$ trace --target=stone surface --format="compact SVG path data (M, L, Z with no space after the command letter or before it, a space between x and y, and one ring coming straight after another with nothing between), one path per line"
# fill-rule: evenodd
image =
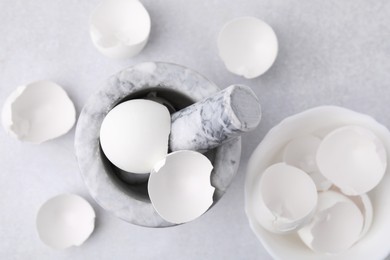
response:
M172 124L169 144L172 151L183 150L207 151L229 141L245 132L249 132L258 126L261 118L261 108L257 97L250 88L242 85L233 85L215 94L177 112L172 115Z
M108 112L117 104L129 98L133 98L139 93L143 93L142 98L148 98L150 92L159 93L165 89L169 89L188 97L195 102L203 99L219 91L218 87L197 73L182 66L166 63L159 63L147 62L125 69L111 77L103 87L87 101L80 115L77 126L75 140L75 147L81 173L88 189L98 204L118 217L126 221L137 225L151 227L165 227L174 225L163 220L158 214L150 202L145 189L139 194L140 185L123 185L117 174L118 170L105 159L100 147L99 136L101 123ZM214 204L220 199L231 182L237 170L240 158L241 146L240 138L238 137L216 149L211 159L214 167L211 177L211 184L215 187ZM173 105L180 100L172 100Z

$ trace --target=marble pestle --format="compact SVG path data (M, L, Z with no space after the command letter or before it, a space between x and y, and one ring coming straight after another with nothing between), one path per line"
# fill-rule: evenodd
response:
M261 109L259 101L255 94L249 87L242 85L232 85L215 94L177 112L172 115L172 119L170 139L170 148L172 151L183 150L188 150L205 151L216 147L244 133L252 130L256 128L260 122L261 116Z

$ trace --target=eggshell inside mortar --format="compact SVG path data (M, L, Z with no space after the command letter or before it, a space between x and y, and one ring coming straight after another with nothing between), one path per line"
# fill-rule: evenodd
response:
M303 135L313 134L328 132L336 128L349 125L355 125L364 127L373 131L383 143L387 152L387 158L389 161L390 139L390 134L387 128L380 124L371 117L345 108L333 106L324 106L322 107L317 107L287 118L270 130L263 140L253 153L248 165L245 188L245 207L251 228L268 252L276 259L344 259L384 259L390 252L390 244L382 242L387 240L390 233L390 223L388 220L390 217L390 181L389 168L377 187L368 193L371 200L374 211L372 225L364 237L363 237L347 251L337 255L325 255L316 253L306 247L300 239L297 234L280 235L274 234L264 229L256 220L252 206L254 202L253 197L255 180L268 166L281 161L282 159L280 155L287 143L293 139Z
M180 224L194 220L203 214L213 204L213 195L215 188L210 185L210 177L213 167L210 161L205 156L198 152L183 150L171 153L165 158L156 164L152 170L148 184L148 192L152 203L157 212L166 220L172 223Z
M165 106L153 101L141 99L135 99L129 101L123 102L112 109L103 120L100 130L100 143L103 151L107 158L116 166L124 171L139 174L149 173L156 163L165 157L168 151L168 140L171 122L169 111Z

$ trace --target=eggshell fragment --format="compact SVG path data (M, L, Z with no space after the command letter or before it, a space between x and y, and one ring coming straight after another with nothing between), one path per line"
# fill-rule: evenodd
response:
M73 246L79 246L86 241L93 231L94 230L95 216L95 212L89 203L84 199L79 196L72 194L63 194L52 198L45 202L41 207L38 212L36 221L37 229L40 239L47 245L55 249L64 249Z
M368 195L366 194L361 194L363 195L348 197L356 204L360 210L364 217L364 223L362 231L360 235L360 238L364 237L369 230L371 226L373 219L373 207L370 199Z
M132 57L138 54L144 47L148 41L151 25L150 17L144 6L138 0L103 0L93 12L90 18L90 33L93 43L98 50L104 55L111 58L116 58L123 59Z
M254 213L259 223L266 229L275 233L286 233L298 229L308 222L314 213L317 202L317 191L314 183L310 177L303 171L295 167L282 163L279 163L269 166L262 175L257 185L255 190L253 203Z
M166 107L154 101L139 99L134 99L120 104L113 108L104 119L100 131L100 141L102 149L107 158L116 166L124 171L141 174L150 172L154 165L165 157L168 151L168 139L170 131L170 125L171 123L169 111Z
M320 172L317 165L316 160L316 154L319 146L321 142L321 139L312 135L306 135L294 139L289 142L286 146L283 152L283 161L288 164L296 167L306 172L313 180L316 185L318 191L323 191L328 190L333 184L323 176Z
M342 192L348 195L359 195L367 192L374 188L380 181L384 175L387 165L386 151L384 145L373 132L365 128L357 126L346 126L337 129L328 134L321 143L318 150L316 160L321 173L334 184L342 190Z
M203 154L193 151L183 150L171 153L164 159L157 163L152 170L148 184L148 190L151 201L154 207L161 217L172 223L180 224L194 220L206 212L213 202L213 195L215 188L210 185L210 177L213 167L210 161Z
M47 81L38 81L17 88L7 99L3 105L2 116L2 123L4 128L9 135L19 140L38 144L60 136L68 132L74 125L76 118L76 113L74 105L64 90L60 86L53 82Z
M361 212L354 202L345 196L334 191L327 191L319 194L317 210L315 216L309 224L298 231L298 233L304 243L310 248L316 252L320 253L335 254L343 252L350 248L359 238L362 231L364 219Z
M278 43L276 35L272 28L268 24L261 20L254 17L240 17L228 22L221 31L218 38L218 47L219 55L225 64L226 68L232 73L243 76L246 78L254 78L259 76L266 72L272 65L276 58L278 50Z

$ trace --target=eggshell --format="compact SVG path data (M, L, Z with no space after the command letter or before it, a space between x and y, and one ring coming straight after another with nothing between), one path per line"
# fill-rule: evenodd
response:
M258 222L253 209L256 187L256 181L269 165L282 161L281 154L288 142L301 136L312 134L321 137L318 133L327 134L337 128L345 126L356 125L369 129L384 143L387 151L387 160L390 161L390 133L388 129L370 116L341 107L333 106L320 106L302 112L286 118L270 130L256 149L249 160L245 188L245 208L251 228L263 246L274 259L307 260L317 259L326 260L339 260L352 259L356 260L377 259L384 259L390 254L390 244L383 241L388 241L390 230L390 179L389 168L380 183L367 194L370 198L373 209L373 219L369 230L360 240L347 250L335 255L317 253L307 247L295 232L288 234L281 235L270 232L262 227Z
M321 142L321 139L313 135L306 135L294 139L289 142L286 146L283 152L283 161L288 164L296 167L308 173L315 183L318 191L324 191L329 189L333 184L323 176L320 172L317 165L316 160L316 154L319 146Z
M387 166L386 151L383 144L373 132L365 128L358 126L345 126L337 129L328 134L321 143L318 149L316 161L319 168L322 174L333 183L342 190L342 192L348 195L359 195L367 192L374 188L380 181L383 177Z
M341 194L334 191L327 191L319 194L318 199L318 204L316 213L310 224L309 224L298 231L298 233L304 243L313 250L320 253L335 254L343 252L350 248L359 238L363 228L364 219L362 214L356 204L344 195Z
M254 196L253 205L255 217L261 225L268 230L275 233L286 233L297 229L301 227L309 221L315 210L317 199L317 191L314 183L310 177L303 171L295 167L282 163L279 163L269 166L262 175L258 182Z
M55 249L64 249L73 246L79 246L86 241L93 231L94 230L95 216L95 212L89 203L84 199L79 196L72 194L63 194L52 198L45 202L41 207L38 212L36 220L37 229L40 239L47 245Z
M197 218L207 211L213 202L213 196L215 188L210 185L210 177L213 167L210 161L205 156L200 153L193 151L183 150L171 153L164 159L157 163L152 170L149 178L148 187L149 196L154 207L161 217L172 223L179 224L191 221Z
M219 55L228 70L235 74L243 76L246 78L254 78L259 76L266 72L272 65L276 58L278 50L278 43L276 35L272 28L268 24L261 20L254 17L240 17L229 22L224 26L219 34L218 41L218 47Z
M164 106L154 101L139 99L135 99L129 101L123 102L112 109L103 120L100 131L100 141L102 149L107 158L116 166L125 171L139 174L144 173L149 173L156 163L161 160L167 155L168 149L168 139L170 131L170 115L168 109Z
M90 33L92 41L96 48L104 55L111 58L116 58L123 59L132 57L138 54L144 47L148 41L151 25L150 17L144 6L138 0L103 0L96 8L91 15L90 20Z
M76 113L74 105L64 90L60 86L53 82L47 81L38 81L19 87L7 98L3 106L2 115L2 123L5 130L9 135L19 140L38 144L60 136L68 132L74 125L76 118Z

